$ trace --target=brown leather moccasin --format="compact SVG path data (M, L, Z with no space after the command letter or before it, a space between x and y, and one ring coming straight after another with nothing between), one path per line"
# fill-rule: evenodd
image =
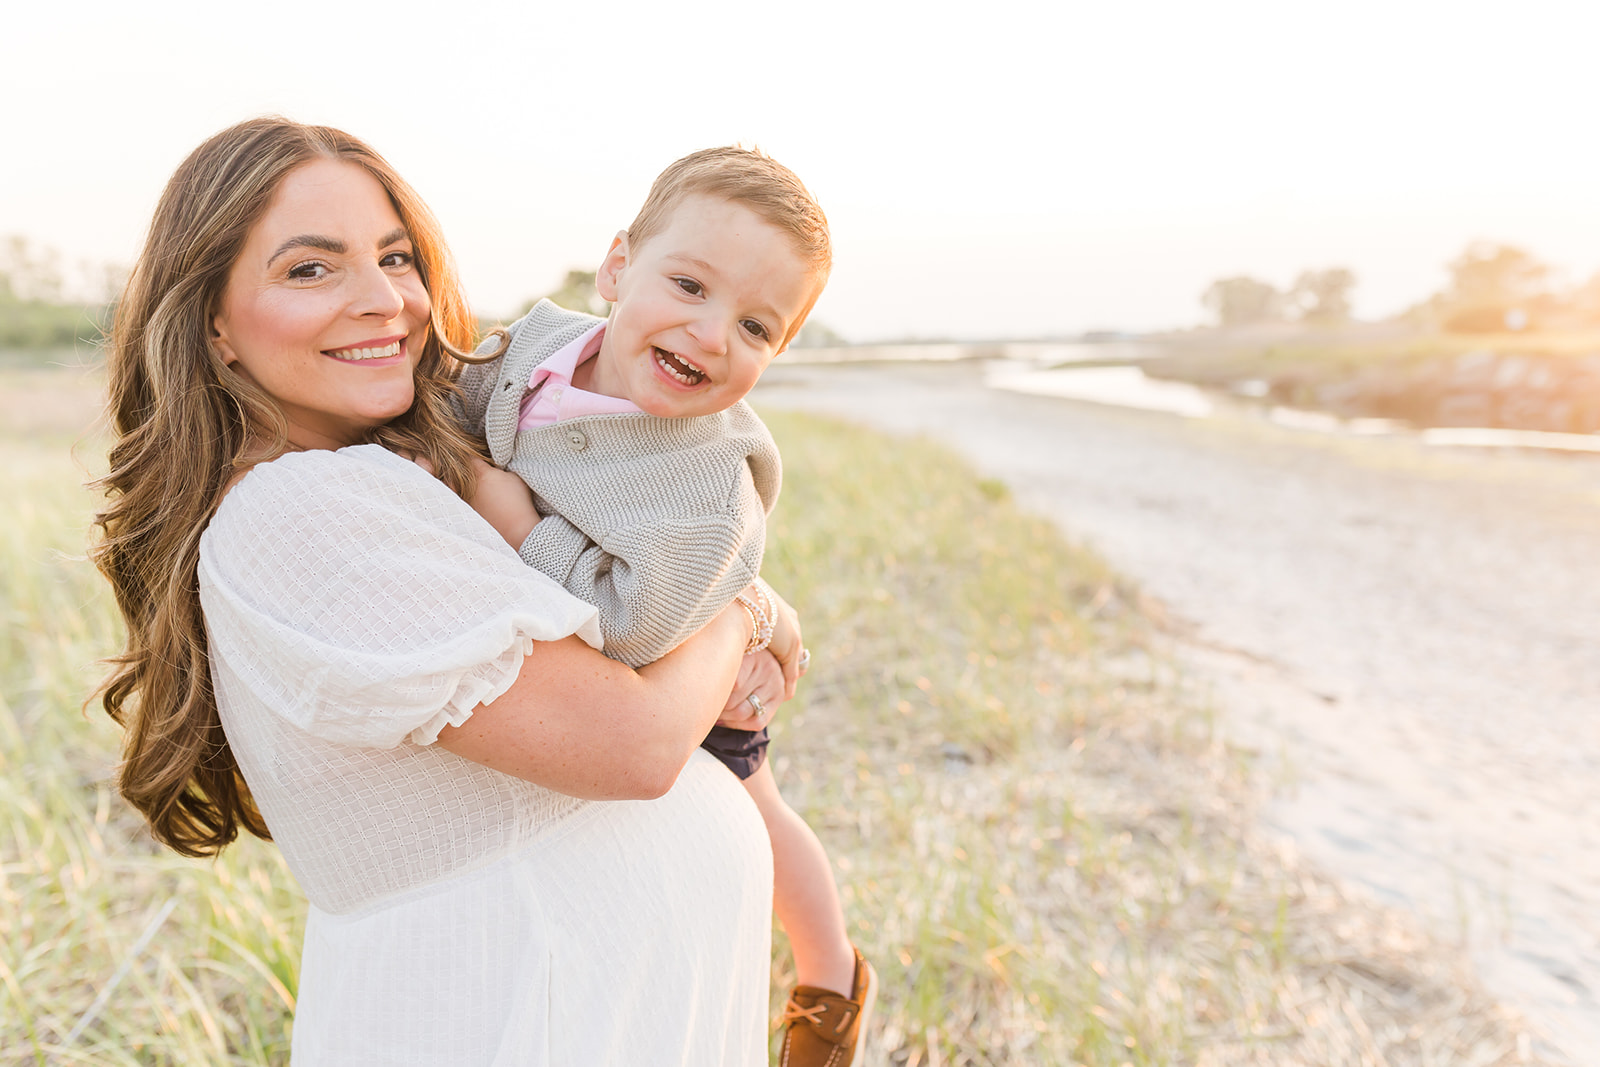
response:
M802 984L792 991L783 1018L785 1033L780 1056L780 1067L847 1067L859 1061L877 988L877 976L857 949L852 994L848 998L828 990Z

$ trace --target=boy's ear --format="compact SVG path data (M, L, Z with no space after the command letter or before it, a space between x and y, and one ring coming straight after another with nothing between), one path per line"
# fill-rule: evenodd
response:
M626 231L619 231L613 239L607 254L596 274L596 287L601 297L608 302L614 303L616 299L618 278L628 262L628 240Z

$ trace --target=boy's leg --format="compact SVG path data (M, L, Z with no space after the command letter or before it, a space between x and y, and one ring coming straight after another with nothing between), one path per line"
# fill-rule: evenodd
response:
M768 831L774 855L774 909L790 941L796 964L798 983L835 991L849 997L855 977L856 957L845 928L845 922L828 856L813 831L781 798L768 761L764 761L744 783L760 811Z

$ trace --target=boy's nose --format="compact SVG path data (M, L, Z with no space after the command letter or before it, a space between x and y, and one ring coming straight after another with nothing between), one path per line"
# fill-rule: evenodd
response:
M719 355L724 354L727 348L727 337L728 325L715 316L704 316L693 321L689 326L689 332L701 349L709 353Z

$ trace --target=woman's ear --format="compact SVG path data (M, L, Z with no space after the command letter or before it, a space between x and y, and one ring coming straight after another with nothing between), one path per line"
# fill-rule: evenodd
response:
M617 296L617 286L621 273L628 264L628 236L626 231L619 231L613 239L607 254L596 274L596 288L602 298L608 302L615 303Z
M228 340L223 315L219 313L211 319L209 342L211 350L222 362L226 366L230 367L237 362L238 357Z

